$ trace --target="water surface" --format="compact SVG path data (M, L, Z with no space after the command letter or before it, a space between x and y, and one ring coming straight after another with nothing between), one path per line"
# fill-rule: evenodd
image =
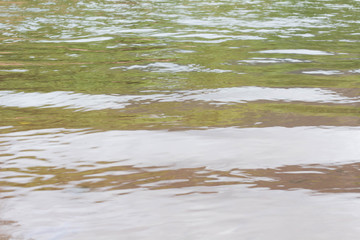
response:
M0 239L42 240L117 239L265 239L276 240L299 239L354 240L360 235L360 161L360 34L359 1L347 0L304 1L228 0L206 1L200 0L178 1L159 0L121 1L112 0L74 1L1 1L0 10Z

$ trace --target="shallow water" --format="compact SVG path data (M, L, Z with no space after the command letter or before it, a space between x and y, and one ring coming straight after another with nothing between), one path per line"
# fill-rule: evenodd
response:
M265 239L276 240L299 239L354 240L360 235L360 49L360 30L360 1L283 1L271 2L264 0L174 1L162 0L118 1L114 0L70 1L1 1L0 7L0 239L48 240L111 239Z

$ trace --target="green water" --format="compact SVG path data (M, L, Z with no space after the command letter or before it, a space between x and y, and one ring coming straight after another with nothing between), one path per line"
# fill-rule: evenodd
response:
M359 205L352 196L359 193L360 125L360 2L355 0L292 1L244 0L187 1L169 0L117 0L9 1L0 2L0 136L1 199L5 202L0 207L0 239L101 239L166 239L287 239L300 236L294 239L352 239L359 234L359 220L352 216L353 207ZM321 223L325 218L327 230L323 231ZM292 226L291 216L299 216ZM278 237L271 229L281 232ZM255 223L260 215L263 221Z
M64 91L92 94L144 95L150 90L154 92L238 87L242 86L328 88L336 92L359 96L359 20L358 15L359 3L354 1L312 1L302 2L280 1L276 3L265 1L216 1L211 3L200 1L63 1L59 2L37 1L13 2L3 1L1 5L2 42L0 46L1 58L1 73L0 90L5 91L41 92ZM51 127L110 129L185 128L223 126L254 126L254 122L264 122L270 114L280 118L290 115L288 121L275 120L265 125L285 126L291 124L292 120L302 118L308 126L307 119L312 116L319 120L321 125L359 125L359 105L330 107L312 103L308 107L283 102L234 104L223 107L215 107L205 103L152 103L148 105L135 104L119 111L74 112L62 109L12 108L5 106L1 109L2 121L18 129L29 129ZM297 49L299 54L265 53L258 52L279 49ZM309 55L303 49L318 51ZM155 114L164 116L160 119L150 117Z

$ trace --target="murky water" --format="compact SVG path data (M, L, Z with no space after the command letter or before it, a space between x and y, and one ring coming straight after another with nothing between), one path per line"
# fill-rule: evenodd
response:
M298 239L355 240L360 234L360 2L355 0L293 1L239 0L191 1L161 0L119 1L115 0L13 1L2 0L0 8L0 239L44 240L135 239L219 239L279 240Z

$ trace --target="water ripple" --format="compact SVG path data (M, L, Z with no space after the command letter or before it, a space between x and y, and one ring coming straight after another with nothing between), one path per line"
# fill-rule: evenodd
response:
M148 131L144 130L130 131L115 131L97 132L86 130L46 129L0 134L0 140L6 144L2 146L3 152L8 154L1 157L3 167L16 168L45 166L50 167L64 167L70 169L82 169L83 165L95 164L99 161L113 162L117 165L129 165L143 167L159 166L200 167L207 166L212 169L255 168L277 167L285 165L310 164L346 163L359 160L360 154L360 140L359 127L297 127L293 128L275 127L267 128L220 128L204 130L172 131Z
M105 94L94 95L62 91L51 92L47 93L34 92L30 93L10 91L0 91L0 106L7 107L17 107L24 108L29 107L50 108L59 107L71 109L76 109L84 111L111 109L120 109L137 102L145 104L156 101L163 102L203 101L215 104L243 103L255 101L277 101L292 102L296 101L305 102L347 104L348 103L356 103L360 102L359 97L348 97L342 96L334 91L317 88L277 88L255 87L240 87L236 88L230 88L208 89L188 91L180 91L167 94L127 95L103 95Z

